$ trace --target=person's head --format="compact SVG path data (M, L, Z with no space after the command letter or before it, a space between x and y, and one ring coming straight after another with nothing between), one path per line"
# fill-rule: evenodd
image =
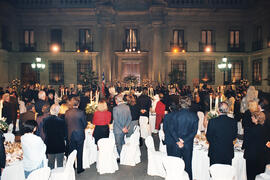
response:
M48 95L48 99L53 100L54 98L54 97L53 93L49 93Z
M39 90L38 97L40 100L45 100L46 99L46 95L45 91L40 91Z
M86 91L85 94L86 97L90 97L90 91Z
M120 94L116 96L115 99L116 104L119 104L123 102L123 96L124 95Z
M159 93L159 97L161 101L164 97L164 94L163 93Z
M221 114L227 114L229 111L229 107L227 103L225 102L219 102L218 107L218 113Z
M53 115L58 116L60 110L60 106L57 104L53 104L50 109L50 114Z
M101 111L101 112L109 110L108 109L107 104L105 100L103 99L101 100L100 100L97 107L97 111Z
M191 99L187 96L185 96L181 98L179 104L181 108L185 109L190 107L191 105Z
M35 112L35 105L32 103L27 103L26 106L26 110L29 111Z
M3 101L8 102L10 101L10 97L9 93L5 93L2 97Z
M38 125L36 121L34 120L27 120L23 125L23 132L26 133L32 133L36 131Z
M80 104L80 100L79 97L72 97L71 100L71 105L76 108L78 108L79 104Z
M68 99L68 96L67 95L63 95L62 98L62 102L63 104L67 103Z
M123 101L128 102L129 101L129 97L126 93L123 97Z
M45 103L42 107L42 112L45 113L49 113L50 111L50 104L49 103Z
M148 95L148 88L146 87L144 87L142 93L144 95Z
M130 95L129 100L129 102L128 103L133 106L136 104L136 98L132 95Z

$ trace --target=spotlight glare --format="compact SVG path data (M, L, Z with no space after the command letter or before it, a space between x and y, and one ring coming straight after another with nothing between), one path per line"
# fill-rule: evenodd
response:
M54 43L51 47L51 50L54 52L59 52L60 48L59 45L55 44Z

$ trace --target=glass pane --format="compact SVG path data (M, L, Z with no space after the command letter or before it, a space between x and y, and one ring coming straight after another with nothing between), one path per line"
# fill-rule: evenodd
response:
M234 43L234 31L230 31L230 45L233 45Z
M207 31L207 44L211 44L212 42L212 31Z
M202 43L205 44L206 44L206 31L202 31Z
M24 32L24 42L25 44L29 44L29 32L30 31L26 30Z
M30 44L34 44L34 31L32 29L30 32Z
M239 45L240 41L239 39L240 39L239 35L240 37L240 32L239 31L235 31L235 44Z
M175 30L173 32L173 43L176 44L178 43L178 32L179 31Z

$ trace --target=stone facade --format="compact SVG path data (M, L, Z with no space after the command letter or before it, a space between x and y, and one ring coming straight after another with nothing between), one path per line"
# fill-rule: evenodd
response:
M107 82L123 79L124 65L131 63L139 64L139 74L141 79L148 79L155 81L169 82L168 75L175 60L184 60L185 64L186 80L187 85L192 85L194 80L201 80L200 71L200 62L204 60L214 62L214 80L213 85L219 85L223 83L223 74L216 66L225 55L230 61L242 61L242 78L246 78L252 82L253 60L260 60L262 64L261 69L261 81L257 87L269 92L270 88L267 80L269 76L270 40L270 25L269 2L265 0L256 1L238 0L233 1L223 0L140 0L133 1L127 0L38 0L34 1L22 0L8 0L0 2L0 25L6 29L5 38L3 38L3 29L0 33L0 66L2 74L0 78L0 85L5 86L13 79L22 77L22 67L22 63L32 63L37 56L41 57L47 65L45 70L40 73L40 83L49 85L49 62L54 61L61 61L64 65L64 85L77 84L77 60L92 60L92 64L100 79L103 71ZM76 44L79 40L79 29L90 29L92 37L93 49L87 53L82 52L78 53ZM134 29L138 30L137 40L140 48L134 52L125 52L125 29ZM51 29L62 29L62 45L61 52L55 53L49 50ZM200 51L201 30L212 30L214 42L213 52ZM173 30L184 30L185 53L180 52L176 53L172 52ZM23 33L25 29L32 29L34 33L35 49L29 53L24 51L19 47L23 40ZM229 39L229 30L239 30L242 50L232 52L228 50ZM257 27L262 27L262 47L256 48L256 34Z

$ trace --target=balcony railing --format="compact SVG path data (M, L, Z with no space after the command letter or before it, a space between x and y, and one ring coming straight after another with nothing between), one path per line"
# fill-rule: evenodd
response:
M48 45L48 51L56 51L54 52L60 51L64 52L65 51L65 47L64 43L55 43L49 42ZM57 48L59 49L56 49Z
M170 46L171 50L175 48L179 49L179 51L185 50L183 51L187 52L187 42L181 43L177 42L179 43L171 42L170 41Z
M123 41L123 51L130 51L128 52L134 51L132 52L140 50L140 42L139 41L135 42L131 42Z
M252 51L255 51L263 49L263 41L261 40L257 41L252 42Z
M230 44L229 42L228 47L228 52L244 52L245 50L245 44L244 43L234 44Z
M216 43L212 42L211 44L207 44L205 43L199 42L199 51L202 52L215 52L216 50Z
M76 42L76 50L82 52L87 50L88 52L92 52L94 48L93 47L93 42L84 43Z
M231 1L219 0L167 0L168 2L169 7L183 7L196 8L200 7L223 8L245 8L249 5L248 1L238 0Z
M12 42L8 41L4 41L3 43L2 41L2 49L9 51L13 50L12 49Z
M36 43L24 44L26 43L20 43L20 51L25 52L32 52L36 51Z

